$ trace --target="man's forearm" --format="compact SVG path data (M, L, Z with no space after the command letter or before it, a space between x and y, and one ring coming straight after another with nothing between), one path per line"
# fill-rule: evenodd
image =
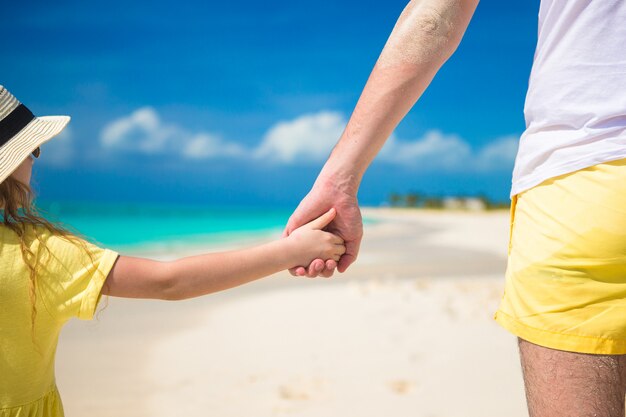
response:
M398 20L369 78L347 126L319 177L323 181L329 179L347 192L356 193L363 174L392 132L425 90L439 69L455 50L460 42L479 0L413 0L406 7Z

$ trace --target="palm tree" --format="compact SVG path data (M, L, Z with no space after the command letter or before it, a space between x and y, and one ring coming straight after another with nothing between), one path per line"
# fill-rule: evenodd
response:
M421 202L422 198L422 197L419 193L415 192L409 192L405 197L405 201L407 206L410 207L417 207L420 202Z
M403 198L400 194L393 192L389 195L389 197L390 205L393 207L401 206L403 202Z

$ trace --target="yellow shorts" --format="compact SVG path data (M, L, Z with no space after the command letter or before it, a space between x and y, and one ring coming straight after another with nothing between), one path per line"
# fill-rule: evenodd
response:
M494 318L505 328L522 339L546 347L574 352L598 354L626 354L626 158L593 166L571 173L552 178L513 197L511 207L509 247L505 292Z

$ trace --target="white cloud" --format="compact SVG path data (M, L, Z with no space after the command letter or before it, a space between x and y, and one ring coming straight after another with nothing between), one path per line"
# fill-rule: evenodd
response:
M519 141L519 137L511 135L503 137L492 142L480 150L476 158L475 166L478 171L486 171L512 169L514 164L516 155L518 150Z
M164 123L157 112L152 107L143 107L126 116L113 121L102 130L100 140L102 147L115 151L137 152L146 154L169 153L185 159L231 158L264 161L276 164L317 164L325 161L333 147L344 131L347 121L341 112L327 111L303 115L291 120L279 122L270 127L257 147L245 147L233 141L229 141L216 134L208 132L191 132L175 124ZM381 151L377 160L387 164L403 166L422 171L473 172L484 172L513 168L518 142L517 136L507 136L496 140L478 150L473 150L470 144L457 135L443 133L437 130L430 130L417 140L401 140L392 135Z
M144 107L135 111L128 116L117 119L104 126L100 136L100 142L103 147L111 150L149 154L170 153L184 158L199 159L228 156L241 156L246 153L245 149L236 143L228 142L214 134L206 132L191 132L175 124L164 123L154 108Z
M111 149L117 149L129 151L136 151L144 153L158 153L166 150L167 144L176 145L176 141L184 141L186 135L184 131L177 126L162 123L158 114L152 107L144 107L135 111L129 116L120 118L106 125L101 134L100 139L103 147Z
M41 158L37 163L41 163L45 165L50 165L56 167L67 167L72 164L75 152L72 137L72 131L70 126L66 126L62 132L58 135L42 145Z
M234 142L225 140L216 134L205 132L193 133L177 125L164 123L157 112L152 107L143 107L126 116L115 120L106 125L100 134L100 144L110 150L153 154L167 151L189 159L203 159L220 157L253 158L270 162L288 164L301 160L308 164L325 160L344 129L346 121L341 113L326 111L304 115L292 120L279 122L270 128L259 145L253 148L246 148Z
M346 122L342 114L338 112L323 111L318 113L304 115L290 121L283 121L276 124L266 133L260 145L252 152L257 159L262 159L280 163L292 163L302 161L306 163L324 161L343 132Z
M246 149L235 143L231 143L224 140L217 136L206 133L200 133L190 138L182 150L182 156L192 159L202 159L220 156L242 157L246 155Z
M381 151L380 156L380 160L388 163L410 166L420 170L442 169L449 170L462 170L468 163L471 159L471 146L456 135L445 135L436 130L430 130L421 138L414 141L402 141L392 136L387 142Z
M495 140L477 151L473 151L470 144L458 136L454 135L446 135L436 130L427 131L423 138L413 141L401 141L392 136L381 151L379 159L384 162L412 167L418 170L439 170L461 172L484 172L497 170L512 169L517 151L519 141L517 136L506 136Z

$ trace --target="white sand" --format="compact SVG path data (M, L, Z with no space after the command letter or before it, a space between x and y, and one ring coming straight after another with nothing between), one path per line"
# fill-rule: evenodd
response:
M359 262L346 273L329 280L294 278L285 273L236 289L198 299L178 303L111 299L97 322L72 322L64 332L59 349L57 365L58 382L68 416L317 416L413 416L514 417L527 415L515 338L499 327L492 319L502 292L508 236L508 212L486 213L450 213L380 210L366 210L366 214L382 221L368 226Z

